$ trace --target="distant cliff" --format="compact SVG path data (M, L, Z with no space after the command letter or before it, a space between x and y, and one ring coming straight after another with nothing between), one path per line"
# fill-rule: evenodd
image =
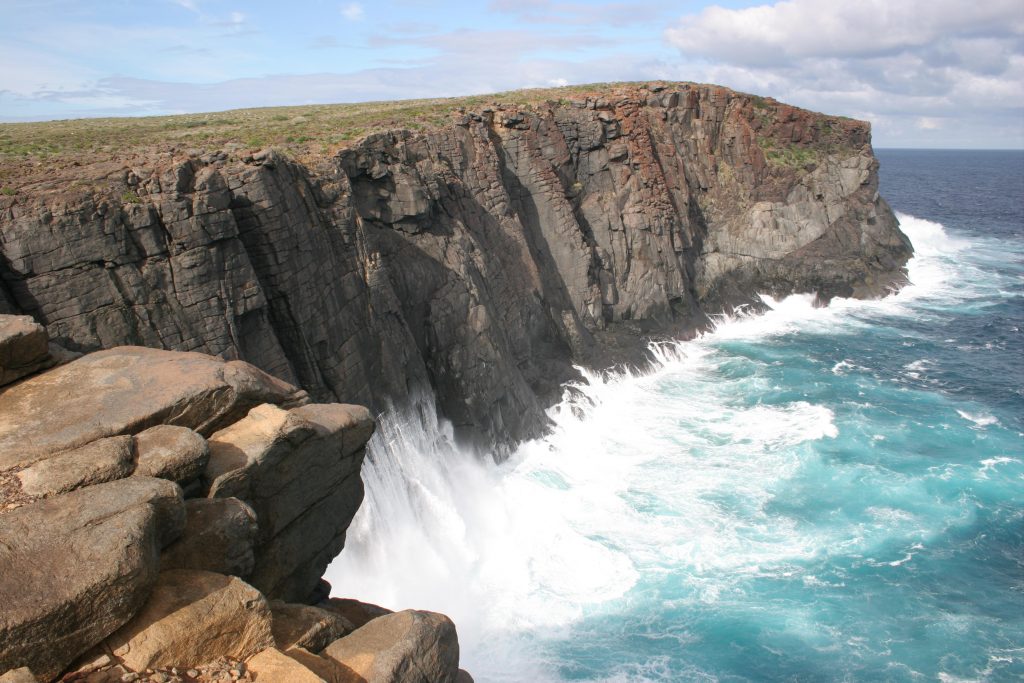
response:
M878 191L877 163L871 151L869 124L810 112L712 85L613 86L586 96L526 105L482 105L453 112L449 124L421 132L399 130L371 135L332 155L302 164L275 152L124 151L113 159L24 178L14 194L0 195L0 312L28 313L45 325L52 339L76 351L126 344L197 351L249 362L307 390L314 399L382 406L432 386L443 411L464 436L513 441L536 433L560 384L574 375L573 363L600 365L635 356L645 337L688 334L707 322L707 315L751 300L754 294L817 291L823 296L874 296L902 283L911 246Z

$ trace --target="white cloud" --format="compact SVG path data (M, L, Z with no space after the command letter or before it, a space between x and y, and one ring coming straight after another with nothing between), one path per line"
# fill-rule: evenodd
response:
M347 19L351 21L360 21L364 16L364 9L362 5L353 1L341 8L341 14Z
M976 130L979 140L998 128L1005 142L1017 146L1024 144L1024 4L1017 0L988 0L968 3L961 0L786 0L739 10L714 6L684 17L665 31L666 40L686 57L698 60L691 78L715 82L822 111L873 120L875 137L890 145L904 144L909 136L931 135L935 145L944 144L940 136L954 130Z

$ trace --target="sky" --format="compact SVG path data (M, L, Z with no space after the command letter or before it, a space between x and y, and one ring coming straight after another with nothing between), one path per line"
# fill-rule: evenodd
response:
M1024 0L927 0L641 1L477 0L469 3L402 0L0 0L0 121L185 113L246 107L470 95L522 88L612 81L675 80L715 83L823 112L872 121L875 147L1024 148Z

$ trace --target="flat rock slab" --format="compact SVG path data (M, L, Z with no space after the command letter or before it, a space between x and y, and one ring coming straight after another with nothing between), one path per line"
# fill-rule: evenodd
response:
M324 679L309 669L297 660L274 648L269 648L250 658L246 663L249 670L254 674L257 681L289 683L327 683Z
M131 474L134 466L132 436L117 436L98 440L81 447L64 452L37 463L17 473L23 493L31 496L42 497L66 492L78 488L123 478Z
M260 593L238 578L210 572L190 570L168 570L161 573L148 601L133 619L109 638L107 642L113 653L127 667L136 671L158 668L193 667L220 657L244 660L274 645L271 627L271 614L266 601Z
M0 393L0 471L32 464L53 454L75 448L104 437L135 433L159 424L180 425L207 434L244 416L251 407L264 403L280 403L300 398L304 393L246 363L224 360L198 353L183 353L136 347L121 347L91 354L13 386Z
M0 315L0 386L5 385L45 367L51 363L46 329L29 316Z
M361 628L329 645L323 652L323 656L332 659L369 683L454 683L458 677L459 647L455 625L447 616L433 612L406 610L376 618Z
M185 530L180 539L166 548L161 558L161 568L166 569L198 569L247 578L255 565L254 548L257 532L257 524L255 512L244 502L236 498L200 498L185 501L187 518Z
M123 625L142 606L157 578L160 549L178 537L184 525L184 508L177 485L165 480L137 477L95 485L33 503L0 516L0 662L0 670L28 665L41 679L50 680L84 652Z
M172 480L180 483L196 478L201 474L209 458L209 450L205 439L198 433L187 427L171 425L158 425L143 431L136 435L136 444L137 462L135 474Z

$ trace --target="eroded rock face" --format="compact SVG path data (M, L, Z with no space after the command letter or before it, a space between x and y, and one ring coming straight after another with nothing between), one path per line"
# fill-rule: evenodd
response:
M256 566L249 580L268 596L298 603L310 597L330 561L343 547L347 527L363 498L363 485L359 474L365 447L375 423L364 407L338 404L314 404L286 410L266 404L253 409L245 418L209 437L210 457L206 471L210 497L236 497L253 506L260 526Z
M168 481L141 477L132 477L55 496L0 515L0 671L27 665L44 680L50 680L78 656L128 621L145 601L158 576L160 550L179 536L186 521L179 487Z
M334 642L324 650L323 656L337 662L368 683L454 683L458 675L459 648L455 626L445 615L431 612L406 610L376 618L351 634Z
M308 390L317 400L360 403L379 409L421 388L432 387L461 436L516 440L538 432L562 382L573 377L572 363L598 364L635 356L645 336L692 332L711 312L749 301L756 292L820 291L824 296L877 294L900 281L911 250L879 190L868 124L813 113L714 86L679 84L662 89L626 86L565 103L467 113L438 131L377 134L309 168L276 155L186 158L169 154L76 170L110 191L70 191L67 182L24 189L0 207L0 278L12 307L44 322L52 338L76 350L131 343L241 358ZM128 176L139 202L121 202Z

